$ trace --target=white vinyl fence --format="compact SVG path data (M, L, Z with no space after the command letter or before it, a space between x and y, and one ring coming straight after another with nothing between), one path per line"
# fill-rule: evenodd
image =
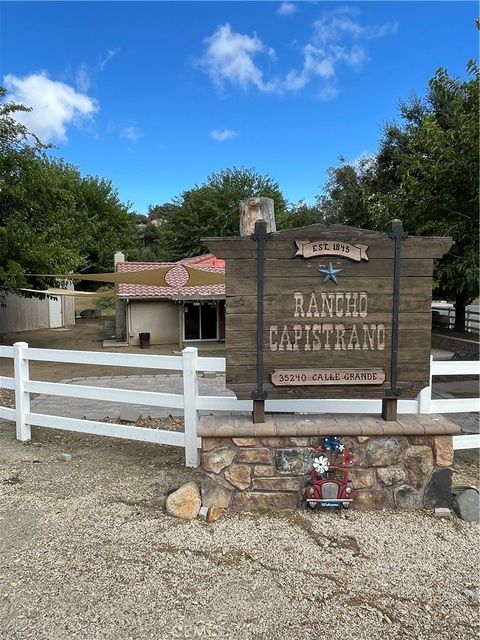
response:
M15 409L0 406L0 417L16 422L16 438L25 441L31 439L31 425L184 447L186 467L198 467L201 439L197 436L198 410L241 412L252 412L253 401L221 396L201 396L198 392L198 372L225 372L225 358L199 357L196 347L186 347L180 356L172 356L30 348L27 343L19 342L12 346L0 346L0 358L14 358L14 377L0 376L0 387L15 390ZM99 400L182 409L184 413L184 432L176 432L34 413L30 409L30 393L36 393L92 400ZM121 389L29 380L29 361L56 362L179 371L183 376L183 394ZM381 413L381 400L356 399L332 400L288 400L266 400L266 412L334 413ZM398 413L450 413L479 411L479 398L434 400L431 396L432 390L430 386L422 390L415 400L398 400ZM480 362L449 362L431 361L431 375L471 375L480 373ZM479 447L479 435L454 436L454 448L459 449Z

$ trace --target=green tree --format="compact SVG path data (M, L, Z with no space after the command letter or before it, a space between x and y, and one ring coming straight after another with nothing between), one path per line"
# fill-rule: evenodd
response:
M150 205L148 208L148 216L142 216L142 224L136 226L139 235L141 247L141 259L145 261L158 261L163 259L162 241L160 227L177 208L179 207L170 201L159 205Z
M142 250L142 259L146 261L162 261L161 238L161 233L159 228L160 224L157 219L150 221L147 218L147 222L141 234Z
M152 221L156 220L162 223L179 207L175 203L171 202L166 202L162 204L150 205L148 209L148 219Z
M50 145L44 145L35 134L31 133L26 126L18 122L15 118L15 114L22 113L31 112L32 109L21 104L5 100L8 91L5 88L0 86L0 153L3 155L13 149L20 150L24 148L25 144L29 143L31 147L37 150L49 148Z
M76 201L76 208L85 211L88 222L88 236L83 251L85 262L83 269L87 272L99 272L110 271L113 266L113 255L120 247L130 259L139 257L139 245L138 238L135 228L136 217L130 211L130 206L121 201L117 191L109 180L95 176L89 176L83 177L78 173L78 197Z
M298 203L290 206L285 218L285 227L294 228L311 225L312 224L324 223L324 217L319 205L310 205L304 200L300 200Z
M479 236L478 213L479 209L478 192L479 159L478 154L479 126L479 69L473 62L468 65L469 78L463 80L450 77L445 69L439 69L429 83L429 88L425 99L414 98L400 104L400 123L389 123L384 129L377 155L367 161L354 164L343 163L340 167L331 169L325 190L318 200L326 221L382 230L391 218L401 218L408 233L416 235L453 236L454 242L453 249L436 264L434 279L434 294L454 302L456 313L455 329L463 331L465 323L465 309L478 295L479 279L478 258Z
M12 151L0 159L0 208L1 212L0 241L0 289L12 291L21 286L27 286L27 273L63 273L83 267L85 261L83 253L88 240L88 221L85 210L79 210L75 206L75 194L77 183L76 172L60 162L51 163L46 157L39 157L30 149ZM31 282L37 286L43 283L37 280ZM76 215L72 222L72 212Z
M277 182L268 176L262 176L252 169L240 168L232 168L210 175L204 184L184 192L174 201L175 206L158 228L158 237L157 244L159 257L166 260L175 260L200 254L208 251L201 241L202 237L239 235L239 201L252 196L271 197L274 201L278 227L285 226L287 221L286 202Z
M404 221L405 228L417 235L430 235L451 236L455 242L450 252L439 261L435 270L435 294L454 302L456 313L455 330L463 330L465 325L465 308L478 296L479 284L478 252L479 248L479 231L478 216L479 210L478 187L479 163L478 149L479 131L479 69L473 62L468 65L469 79L465 80L450 77L445 69L439 69L430 82L427 96L424 102L416 99L401 105L402 126L391 125L385 132L379 155L384 163L382 170L387 187L377 201L383 223L391 211Z
M100 311L102 315L106 316L110 316L115 314L115 297L113 296L111 297L102 297L94 298L94 303L96 308ZM108 285L104 285L97 288L95 292L107 292L105 291L113 292L115 287Z
M107 180L95 177L82 177L77 168L60 160L48 158L47 148L23 126L15 120L15 113L30 110L12 102L2 102L0 106L0 278L0 290L18 292L17 288L26 286L41 287L47 283L43 278L27 278L27 274L64 273L81 269L92 271L111 270L113 254L120 247L133 251L137 248L133 219L127 206L120 202L117 192ZM1 88L0 98L5 98L6 92Z
M328 179L323 191L317 198L317 207L322 213L322 217L325 224L341 224L364 228L375 228L377 223L373 216L372 206L375 200L375 189L377 165L377 160L374 156L362 158L354 164L347 162L344 157L340 157L341 166L328 169Z

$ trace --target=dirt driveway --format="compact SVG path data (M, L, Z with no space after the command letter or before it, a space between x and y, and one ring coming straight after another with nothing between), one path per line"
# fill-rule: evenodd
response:
M177 344L167 345L152 345L147 351L136 347L120 347L104 349L102 345L103 340L111 335L111 329L105 328L105 318L93 319L77 318L75 326L64 328L39 330L4 334L0 334L0 345L11 345L17 342L23 341L28 343L30 347L40 348L63 349L87 351L112 351L116 353L132 353L172 355L180 349ZM31 379L41 380L56 381L80 377L94 377L113 374L118 376L152 374L158 373L163 370L157 370L128 367L115 367L100 365L89 365L31 361L30 366ZM212 343L203 345L199 349L199 355L224 357L224 344ZM5 358L0 358L0 375L13 376L13 360Z
M34 428L32 445L17 443L11 423L0 423L0 639L5 640L115 640L205 638L252 640L366 639L471 640L478 637L478 526L457 520L435 520L429 513L383 512L229 514L211 526L199 520L188 522L167 517L162 508L165 492L197 474L182 467L181 450ZM72 461L64 462L61 453L71 453Z

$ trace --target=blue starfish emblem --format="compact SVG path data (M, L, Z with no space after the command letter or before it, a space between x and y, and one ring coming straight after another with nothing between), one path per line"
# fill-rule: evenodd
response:
M324 284L330 280L331 280L336 284L338 284L337 277L336 279L336 274L344 270L342 269L334 269L333 265L332 264L330 260L328 266L326 269L319 269L319 271L325 274L323 278L323 284Z

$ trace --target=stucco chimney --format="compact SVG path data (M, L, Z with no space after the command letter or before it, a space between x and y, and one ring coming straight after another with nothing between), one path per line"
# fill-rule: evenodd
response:
M117 251L114 255L114 271L117 271L117 264L122 263L120 262L125 262L125 255L121 251Z
M116 295L115 302L115 337L119 340L125 340L127 336L126 335L126 302L120 299ZM114 271L117 272L119 263L125 262L125 257L124 253L117 251L114 255ZM116 293L118 290L118 284L115 287Z

